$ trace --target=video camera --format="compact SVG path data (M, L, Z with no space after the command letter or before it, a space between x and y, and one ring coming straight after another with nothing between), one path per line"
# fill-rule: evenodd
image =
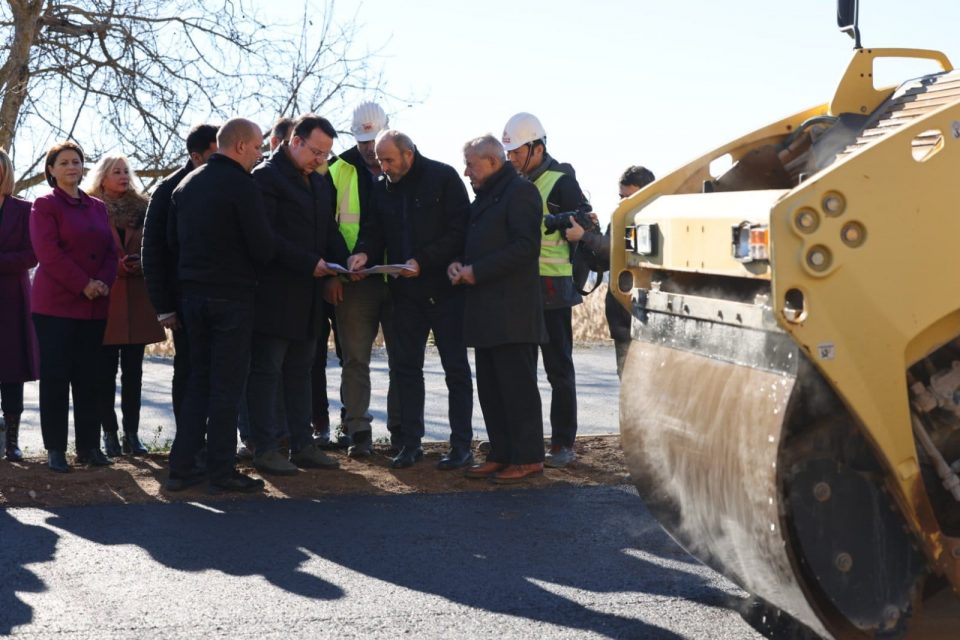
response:
M576 210L567 212L562 212L554 214L548 214L544 216L544 226L547 233L558 232L572 227L572 220L575 220L584 230L599 233L600 229L599 224L595 222L593 218L590 214L591 209L590 205L584 205Z

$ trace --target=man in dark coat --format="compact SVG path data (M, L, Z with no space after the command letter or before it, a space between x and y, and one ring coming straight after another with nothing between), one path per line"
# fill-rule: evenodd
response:
M203 166L190 173L173 192L168 222L168 244L177 248L181 319L190 340L191 371L170 458L170 473L167 490L181 490L201 480L194 470L194 460L207 436L207 474L211 489L246 492L262 490L264 482L235 471L238 410L249 361L254 318L254 293L257 286L256 265L266 265L274 256L276 242L265 212L261 189L249 173L261 157L262 134L255 122L234 117L219 129L217 136L219 150Z
M313 442L311 424L311 372L324 314L321 277L333 275L326 261L343 264L348 252L335 218L335 194L330 177L316 173L316 168L327 159L337 134L331 122L309 113L294 122L291 140L282 142L269 159L255 169L253 176L262 189L267 216L276 236L277 252L273 261L261 272L255 299L254 330L247 392L251 429L255 447L254 466L262 472L284 475L296 474L298 467L336 468L339 464L320 450ZM290 460L279 452L280 425L276 425L276 400L279 396L283 398L290 441Z
M216 135L218 128L209 124L201 124L192 128L185 139L189 157L184 167L163 180L153 192L145 218L141 251L141 263L148 295L162 326L172 330L175 348L172 389L172 397L175 421L178 420L189 373L189 348L186 331L182 327L178 313L179 298L176 247L167 244L167 225L172 193L190 172L206 163L209 157L217 151Z
M631 339L631 314L616 300L608 286L605 302L605 314L610 334L615 346L617 374L618 378L622 377L622 372ZM576 221L571 219L571 227L565 231L565 236L569 242L579 242L580 250L590 251L593 264L601 265L609 270L610 256L610 224L604 234L584 230ZM654 174L643 166L630 166L621 176L619 182L619 195L621 199L627 198L655 180Z
M424 434L424 356L428 335L432 331L436 341L449 393L450 451L439 462L439 469L453 469L471 464L473 390L471 373L463 336L463 295L453 288L446 276L446 268L452 260L462 254L469 201L463 182L452 167L422 156L408 136L396 130L385 130L376 137L376 155L386 179L378 182L373 191L372 206L361 214L360 234L348 266L354 270L367 266L369 257L385 255L390 264L405 264L409 268L389 283L394 306L394 324L401 421L400 434L402 447L392 463L394 469L411 466L422 457L421 440Z
M521 177L506 160L503 148L496 138L488 135L468 142L464 148L465 172L476 194L470 213L463 258L450 264L447 274L454 285L464 285L466 296L464 332L467 344L475 348L477 388L491 447L485 463L473 466L464 474L470 478L492 478L497 483L517 482L543 473L543 425L537 377L538 346L546 340L538 265L542 201L536 187Z

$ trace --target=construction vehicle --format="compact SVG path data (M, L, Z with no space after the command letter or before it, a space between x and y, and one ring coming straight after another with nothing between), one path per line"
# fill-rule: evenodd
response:
M766 126L706 154L623 200L612 215L611 289L632 315L632 341L621 384L621 435L630 474L652 513L686 550L810 632L825 638L960 638L960 292L960 200L952 182L960 175L960 75L942 52L861 47L856 0L838 2L839 25L856 39L854 54L830 101ZM918 58L938 65L943 70L890 87L874 87L873 64L881 58ZM725 155L733 162L726 171L712 170Z

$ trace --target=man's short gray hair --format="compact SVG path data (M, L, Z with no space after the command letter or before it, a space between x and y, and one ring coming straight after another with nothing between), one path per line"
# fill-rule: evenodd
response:
M375 146L378 146L385 140L391 141L401 153L408 151L415 151L416 147L411 138L407 135L395 129L386 129L379 132L375 139Z
M500 163L506 162L506 155L503 146L499 140L491 134L486 135L470 140L464 144L463 149L464 156L471 155L482 157L488 157Z

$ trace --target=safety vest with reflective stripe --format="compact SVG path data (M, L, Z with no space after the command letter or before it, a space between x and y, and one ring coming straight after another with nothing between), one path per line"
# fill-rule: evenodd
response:
M562 233L556 232L547 234L543 219L541 225L541 247L539 261L539 272L541 276L557 277L574 275L570 261L570 250L569 245ZM543 204L543 216L550 214L547 203L549 196L557 182L564 175L561 171L546 170L534 182L540 192Z
M346 242L348 250L352 252L358 240L360 216L360 204L357 168L348 162L341 160L331 165L329 171L335 186L337 197L337 209L336 216L341 234Z

